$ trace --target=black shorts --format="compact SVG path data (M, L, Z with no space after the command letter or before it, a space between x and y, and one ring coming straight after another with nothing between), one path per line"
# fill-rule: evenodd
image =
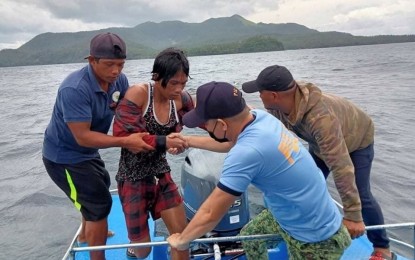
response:
M43 160L46 170L51 178L60 189L70 198L74 205L81 213L85 220L90 221L97 221L106 218L110 212L112 204L112 199L109 191L110 183L110 177L108 172L105 168L104 162L99 158L89 160L74 164L61 164L55 163L43 157Z

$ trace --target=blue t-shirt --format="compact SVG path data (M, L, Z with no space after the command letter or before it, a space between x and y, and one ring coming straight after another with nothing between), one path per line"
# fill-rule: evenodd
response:
M54 162L63 164L76 163L98 157L98 149L79 146L66 123L72 122L91 122L90 130L107 134L110 128L112 120L114 115L114 111L119 99L123 97L129 85L126 77L122 72L114 83L110 84L108 93L102 90L95 76L91 66L88 65L83 68L70 74L61 84L58 91L51 119L44 135L43 152L43 156L49 160Z
M294 238L304 242L318 242L327 239L337 232L341 225L342 217L336 205L332 200L327 188L325 179L309 153L297 138L290 133L279 120L264 111L253 109L252 113L256 116L255 120L251 123L241 132L235 145L228 154L225 160L219 186L238 192L245 192L249 184L252 184L262 191L267 206L282 228Z

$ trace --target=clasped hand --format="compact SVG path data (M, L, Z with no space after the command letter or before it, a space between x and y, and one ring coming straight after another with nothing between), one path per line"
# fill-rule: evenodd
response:
M189 148L188 140L182 135L178 133L172 133L166 137L166 144L167 152L174 155L179 154L183 152L188 148Z

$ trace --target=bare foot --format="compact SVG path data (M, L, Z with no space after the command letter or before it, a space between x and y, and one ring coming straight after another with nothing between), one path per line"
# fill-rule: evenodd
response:
M85 243L87 242L86 239L85 235L83 235L79 234L77 239L78 243ZM109 230L108 229L107 237L111 237L115 235L115 233L113 231Z

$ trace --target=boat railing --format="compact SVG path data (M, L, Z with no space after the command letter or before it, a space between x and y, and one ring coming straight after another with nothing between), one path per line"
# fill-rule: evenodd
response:
M72 255L77 252L88 251L107 250L127 248L140 248L145 247L164 246L169 245L167 241L155 241L157 242L133 243L121 244L111 245L93 246L73 247L69 248L62 260L67 260ZM214 243L227 242L242 241L260 239L272 241L280 241L283 239L279 235L275 234L262 234L260 235L234 236L226 237L204 238L196 239L191 242L191 244L198 243ZM70 245L75 245L75 241L74 239ZM80 227L77 232L80 233Z
M127 248L131 247L134 248L149 247L160 246L164 246L168 245L168 241L161 241L142 243L133 243L112 245L92 246L75 246L77 237L81 230L81 226L80 226L69 247L62 260L72 259L71 257L77 252L88 251L107 250ZM264 234L260 235L236 236L226 237L204 238L196 239L190 243L209 243L230 242L250 240L260 239L273 240L282 240L281 236L274 234ZM390 224L367 226L365 227L366 231L371 230L387 229L408 228L413 230L413 238L412 245L403 241L393 238L389 238L391 242L393 242L406 248L413 251L413 257L415 260L415 222L409 222L405 223ZM337 206L342 209L343 208L340 203L333 199ZM117 188L109 191L113 193L117 192Z
M274 240L279 241L283 240L279 235L273 234L264 234L262 235L256 235L238 236L226 237L204 238L196 239L191 242L191 244L198 243L214 243L227 242L242 241L260 239L272 241ZM162 246L169 245L167 241L159 241L155 242L135 243L120 244L114 245L99 246L83 247L76 247L71 250L75 252L85 251L89 251L104 250L110 249L131 248L140 248L145 247Z
M149 247L160 246L164 246L168 245L168 241L158 241L154 242L138 243L134 243L111 245L96 246L74 247L70 247L62 259L65 260L69 259L70 256L77 252L86 251L108 250L126 248L130 247L133 248ZM261 235L236 236L226 237L204 238L196 239L190 243L210 243L229 242L251 240L259 239L270 240L282 240L281 236L274 234L265 234ZM412 249L415 260L415 222L407 222L409 223L388 224L382 225L366 226L366 230L390 229L401 228L408 228L413 230L413 245L404 242L396 239L390 238L390 240L409 249ZM77 236L75 236L71 244L71 245L75 245L75 240ZM77 234L79 233L80 229L79 227Z
M370 230L385 229L389 229L407 227L413 230L413 236L412 245L403 241L393 238L389 237L389 240L394 243L405 247L409 249L412 249L413 253L413 259L415 259L415 222L410 222L406 223L389 224L381 225L377 225L367 226L365 227L366 231ZM333 198L334 203L340 208L343 209L343 208L342 204L341 204L334 199Z

